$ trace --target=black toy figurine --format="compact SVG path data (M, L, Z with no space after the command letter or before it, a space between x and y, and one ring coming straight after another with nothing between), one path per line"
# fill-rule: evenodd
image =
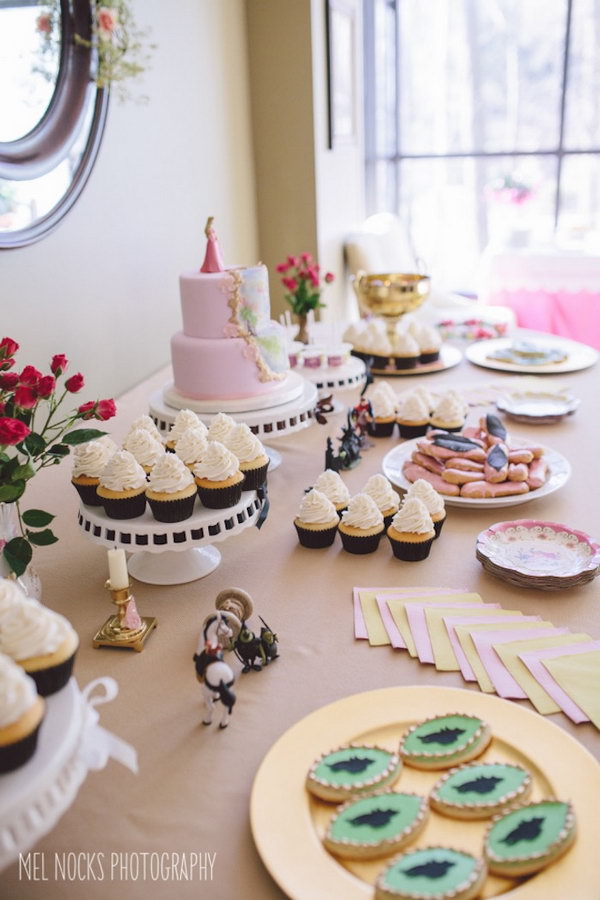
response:
M261 671L263 666L266 662L266 656L262 645L261 638L256 636L248 627L244 621L240 632L234 644L234 652L238 658L244 665L242 671L244 673L251 671ZM260 663L256 662L257 658L260 659Z
M263 618L259 616L260 619L263 625L260 632L260 639L265 657L264 665L267 665L279 657L278 648L278 635L271 630Z

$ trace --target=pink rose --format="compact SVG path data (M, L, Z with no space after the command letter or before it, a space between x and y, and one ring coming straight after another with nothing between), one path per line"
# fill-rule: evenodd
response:
M40 378L37 387L37 392L40 398L46 398L50 396L55 389L56 383L55 379L53 375L47 375Z
M116 414L116 405L114 399L103 399L98 401L96 408L96 418L100 420L105 421L115 416Z
M20 345L15 341L8 337L4 337L0 342L0 358L12 357L18 350Z
M63 354L57 354L52 357L50 367L51 371L54 375L59 376L63 374L68 366L68 361L67 357Z
M42 376L42 373L33 366L27 365L20 374L19 380L20 384L28 387L35 388L37 385L39 380Z
M102 7L98 10L97 17L97 23L101 38L109 39L118 24L118 17L116 8Z
M0 445L6 446L19 444L26 437L30 434L30 429L20 420L8 417L4 417L0 419Z
M296 267L299 265L299 261L298 257L290 256L287 257L287 262L289 267Z
M281 281L290 293L294 293L298 288L298 283L296 279L292 278L285 278Z
M0 357L0 371L9 369L13 367L15 363L15 358L9 358L1 359Z
M312 261L312 255L309 253L302 253L300 259L307 264L311 263Z
M76 373L66 380L65 384L65 388L68 392L75 393L79 392L84 386L84 376L80 373Z
M94 414L96 406L96 401L88 401L80 406L77 411L80 418L86 420L94 418Z
M38 400L37 391L27 386L18 386L15 390L13 397L16 408L27 410L32 409L36 406Z
M327 272L324 277L324 279L326 283L330 283L334 281L335 277L335 276L332 272Z
M285 263L281 263L283 264L279 264L275 267L277 272L282 274L287 272L289 268L289 266Z
M0 390L10 390L14 389L17 385L19 381L19 375L15 372L5 372L0 374Z

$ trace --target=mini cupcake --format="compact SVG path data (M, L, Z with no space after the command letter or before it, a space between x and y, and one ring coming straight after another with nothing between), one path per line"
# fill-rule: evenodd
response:
M97 493L101 501L107 516L113 519L126 519L139 517L144 513L146 502L145 492L147 484L146 473L130 452L126 450L119 450L111 458L100 475Z
M423 401L425 405L429 414L434 409L435 405L435 401L433 396L429 390L425 386L420 385L411 392L420 397Z
M188 430L203 427L203 424L194 411L187 409L182 409L177 414L173 423L170 428L166 443L166 449L170 452L174 452L176 443L183 435Z
M361 349L365 355L373 356L373 367L376 369L384 369L389 365L393 350L392 345L386 333L373 329L365 334L362 339Z
M397 419L401 437L407 439L415 438L426 434L429 424L429 411L424 401L420 395L414 392L406 397L400 408Z
M303 496L298 514L294 521L300 544L305 547L315 549L328 547L333 544L338 527L339 517L333 504L320 490L312 489Z
M390 398L387 392L376 389L371 395L370 400L373 413L373 420L369 423L368 430L370 435L376 437L388 437L392 435L396 421L396 415L395 404Z
M79 641L77 634L66 618L34 601L25 601L7 612L3 618L0 633L0 652L5 654L17 663L33 678L39 694L44 697L53 694L66 685L71 675Z
M197 490L193 475L177 455L169 453L163 453L163 458L152 469L146 491L146 497L155 519L162 522L178 522L190 518L193 513Z
M375 393L384 393L395 407L398 403L398 396L396 392L389 382L385 380L378 380L376 384L370 385L367 394L368 400Z
M389 526L393 517L398 510L400 503L399 497L386 477L380 474L377 474L370 477L363 488L363 492L370 496L374 501L382 514L385 528Z
M438 330L434 327L423 325L419 330L417 340L420 351L420 364L429 364L439 360L442 343Z
M411 484L405 496L405 500L412 497L418 498L425 506L433 522L436 538L439 536L446 518L445 504L443 498L433 487L429 482L424 479L418 479Z
M211 422L208 431L208 439L212 441L217 441L224 444L229 434L236 425L235 420L230 416L224 413L219 413Z
M457 432L461 430L465 422L466 414L466 410L464 402L455 391L447 391L439 400L434 409L430 419L430 424L435 428L439 428L451 432Z
M396 514L387 530L387 534L395 557L405 561L416 561L425 559L429 554L435 535L434 525L425 505L422 501L415 497L406 498L400 510Z
M343 513L339 528L343 546L346 551L356 554L368 554L377 550L381 537L385 533L383 516L372 497L364 493L359 493L350 499L347 510Z
M90 506L101 506L102 502L97 495L97 488L99 484L99 476L110 459L118 449L117 445L106 435L104 438L76 446L73 451L73 465L71 482L76 489L83 503Z
M199 427L187 430L177 442L175 446L175 452L179 459L191 470L193 470L194 465L200 461L208 448L207 429L201 422Z
M213 509L219 509L233 506L240 500L244 482L244 476L240 470L237 458L226 446L216 441L210 441L207 450L202 459L195 465L193 470L200 500L205 507Z
M393 352L394 352L395 364L397 370L403 370L417 367L420 357L420 351L419 346L415 339L407 332L400 332L395 336Z
M25 764L33 755L36 749L39 729L44 716L45 702L38 694L33 679L24 672L22 668L6 655L0 654L0 775L12 771Z
M350 496L350 492L339 474L331 469L328 469L319 475L314 484L314 488L324 494L333 504L340 518L342 513L347 507Z
M162 443L163 438L155 423L149 415L142 415L133 421L129 429L128 437L130 433L139 429L143 429L149 433L157 440Z
M165 454L165 448L161 441L157 440L148 430L142 429L136 429L129 432L125 441L124 448L131 453L144 470L146 474L150 474L154 467L162 458Z
M269 459L261 442L252 432L247 424L241 423L234 426L226 437L225 444L234 454L238 461L240 470L244 476L244 490L256 490L266 482Z

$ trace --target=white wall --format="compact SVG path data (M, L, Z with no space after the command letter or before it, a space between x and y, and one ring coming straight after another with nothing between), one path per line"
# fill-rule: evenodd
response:
M201 264L204 244L203 230L207 214L214 214L226 261L250 263L258 258L253 168L250 132L244 4L242 0L134 0L137 23L152 28L151 39L158 45L149 71L136 91L150 96L147 105L112 103L97 163L77 205L53 234L28 248L0 252L0 331L21 342L20 360L46 368L51 354L64 351L72 361L71 371L82 370L88 379L81 398L114 396L169 361L169 337L180 325L178 272Z

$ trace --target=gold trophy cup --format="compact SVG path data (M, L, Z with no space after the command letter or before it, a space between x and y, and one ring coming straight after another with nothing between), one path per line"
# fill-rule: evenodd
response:
M361 310L382 318L386 321L388 336L392 342L397 323L403 315L420 307L428 296L430 289L430 279L429 275L402 273L368 274L360 270L352 281Z

